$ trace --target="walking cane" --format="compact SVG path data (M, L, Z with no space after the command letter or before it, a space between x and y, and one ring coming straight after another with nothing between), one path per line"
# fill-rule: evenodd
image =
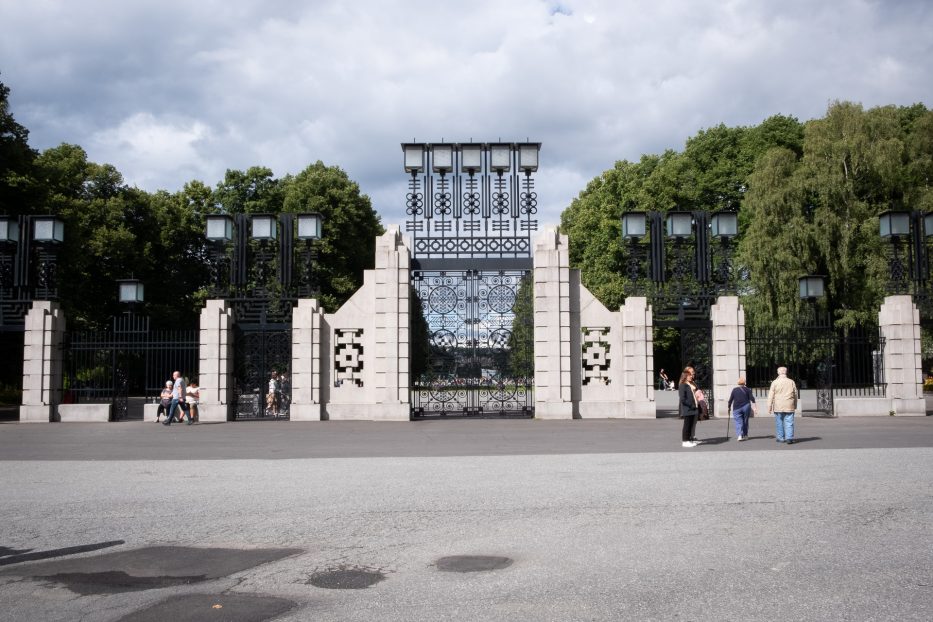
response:
M726 422L726 431L725 440L728 441L729 435L729 425L731 417L731 413L727 411L730 411L727 404Z

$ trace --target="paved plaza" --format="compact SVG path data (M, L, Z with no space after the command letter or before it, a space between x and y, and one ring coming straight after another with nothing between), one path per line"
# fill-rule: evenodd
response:
M699 423L700 447L680 448L678 419L553 421L496 420L401 423L331 422L305 423L269 422L165 427L148 422L104 424L0 424L0 525L0 620L772 620L930 620L933 611L933 417L887 417L798 420L798 444L775 444L771 418L752 419L750 441L738 443L723 419Z

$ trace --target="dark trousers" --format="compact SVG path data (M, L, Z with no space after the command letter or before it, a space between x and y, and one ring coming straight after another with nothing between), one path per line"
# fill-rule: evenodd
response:
M697 414L692 415L685 415L683 418L682 441L686 442L695 436L695 428L697 421Z

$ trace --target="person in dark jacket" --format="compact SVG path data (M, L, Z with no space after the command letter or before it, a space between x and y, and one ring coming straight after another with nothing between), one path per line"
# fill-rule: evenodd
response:
M679 400L684 422L682 433L682 447L689 448L697 446L700 442L692 440L694 437L696 424L699 413L699 406L695 396L697 388L693 381L694 377L693 368L687 366L682 373L679 383Z
M755 403L755 398L752 392L746 385L746 381L744 377L739 377L737 385L732 391L729 398L727 406L728 411L731 412L735 428L737 441L745 441L748 437L748 423L750 414Z

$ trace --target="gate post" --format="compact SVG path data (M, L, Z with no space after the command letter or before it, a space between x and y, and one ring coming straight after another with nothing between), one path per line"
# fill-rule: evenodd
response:
M227 300L208 300L200 315L199 379L200 387L199 420L203 422L228 422L228 414L232 399L232 375L234 367L233 337L232 332L234 322L232 307Z
M883 353L883 377L876 378L876 382L887 382L886 396L890 401L890 409L900 416L925 416L926 411L922 388L921 335L918 309L909 295L887 296L879 312L879 329L884 340Z
M744 309L737 296L720 296L710 310L712 331L713 417L728 417L732 415L727 411L728 397L740 376L744 376L746 372L745 327Z
M653 332L652 309L645 297L628 297L620 309L622 321L622 353L624 396L624 417L629 418L657 418L654 392L653 373L654 366L653 355Z
M570 274L567 236L558 234L556 229L548 229L539 238L534 247L534 353L535 379L535 417L543 419L571 419L577 414L572 392L572 366Z
M289 412L289 421L321 421L321 332L322 311L316 299L299 299L297 307L293 310L292 323L292 384L292 399Z
M63 354L62 344L65 328L65 316L58 303L49 301L35 301L25 318L23 381L22 403L20 407L20 422L46 422L59 421L57 409L62 397Z

